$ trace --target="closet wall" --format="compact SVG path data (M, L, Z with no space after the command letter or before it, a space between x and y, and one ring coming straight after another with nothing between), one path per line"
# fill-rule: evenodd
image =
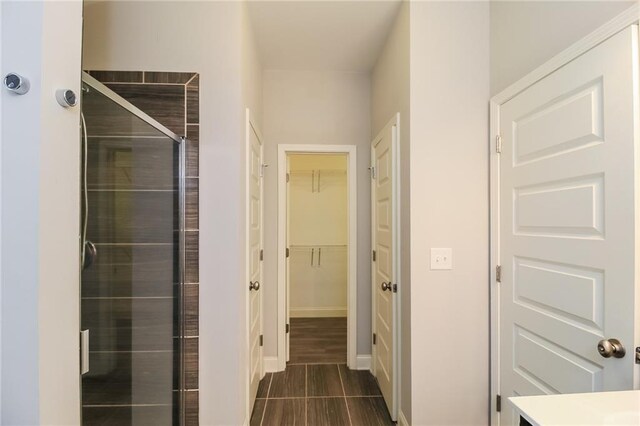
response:
M348 199L346 174L347 160L346 155L291 155L289 159L290 169L289 195L290 275L290 317L347 317L347 235Z

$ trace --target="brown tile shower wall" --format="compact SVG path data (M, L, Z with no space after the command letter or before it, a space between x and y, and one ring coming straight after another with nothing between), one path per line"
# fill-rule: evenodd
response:
M185 351L186 425L198 425L198 357L199 315L199 77L198 73L130 71L88 71L91 75L137 107L177 134L187 136L186 157L186 199L185 214L186 238L185 331L186 329Z

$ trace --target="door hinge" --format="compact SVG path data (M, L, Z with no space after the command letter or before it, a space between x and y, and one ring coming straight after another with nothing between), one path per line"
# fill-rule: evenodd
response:
M261 346L262 348L263 344L263 335L260 335L259 338L259 346Z
M640 364L640 347L636 347L635 350L635 362L636 364Z
M496 398L496 410L497 412L501 412L501 405L502 407L501 400L501 395L497 395Z
M500 154L501 152L502 154L502 139L501 135L497 135L496 138L496 153Z
M392 287L392 291L393 293L397 293L397 288L398 288L397 284L393 284Z
M286 182L288 183L290 180L290 175L288 172L286 175Z
M376 250L373 250L372 253L372 261L374 261L375 263L376 259Z
M285 328L285 332L288 333L290 332L290 324L286 324Z
M501 283L502 275L502 270L500 265L497 265L496 268L496 281L499 283Z
M376 345L377 340L377 336L376 333L373 333L372 339L373 345Z
M287 259L290 255L290 251L289 248L286 248L285 252L286 256Z
M376 178L376 170L374 166L371 166L369 169L371 174L371 178L375 180Z
M262 261L263 261L264 257L263 249L261 249L260 252L259 260Z

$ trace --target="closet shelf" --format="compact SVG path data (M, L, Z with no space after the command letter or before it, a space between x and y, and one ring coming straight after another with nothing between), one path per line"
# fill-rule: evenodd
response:
M293 170L288 173L292 176L309 176L313 174L317 175L319 173L322 175L345 175L347 170L339 169L315 169L313 170Z
M347 245L345 244L322 244L308 245L292 244L288 247L293 248L325 248L334 247L338 248L347 247Z

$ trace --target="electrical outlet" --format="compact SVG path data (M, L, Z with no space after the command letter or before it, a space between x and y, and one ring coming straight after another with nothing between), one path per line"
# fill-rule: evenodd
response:
M431 248L431 270L452 270L452 248Z

